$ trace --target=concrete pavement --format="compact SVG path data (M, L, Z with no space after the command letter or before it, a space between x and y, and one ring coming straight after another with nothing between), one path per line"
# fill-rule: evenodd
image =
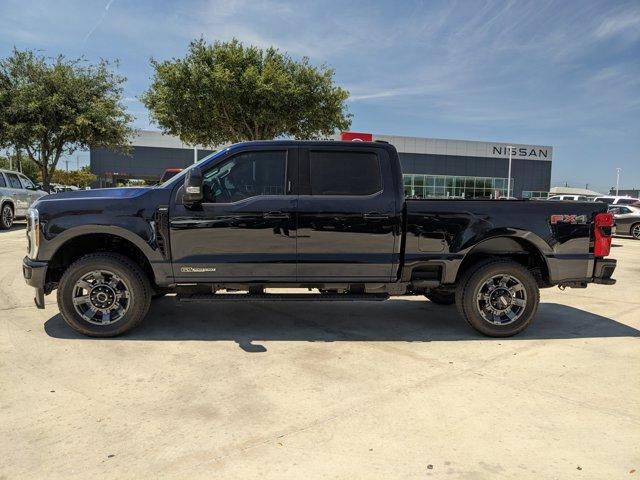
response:
M20 264L26 248L23 229L0 234L0 479L79 478L265 478L288 479L311 478L462 478L466 479L589 478L640 478L640 242L617 238L612 252L619 260L616 287L594 285L585 290L543 290L539 316L527 332L513 339L489 339L478 335L456 316L455 307L442 307L420 298L390 300L382 303L259 303L176 305L170 297L155 301L144 326L121 338L100 340L81 337L68 328L58 314L54 295L48 297L45 311L33 308L33 291L23 283Z

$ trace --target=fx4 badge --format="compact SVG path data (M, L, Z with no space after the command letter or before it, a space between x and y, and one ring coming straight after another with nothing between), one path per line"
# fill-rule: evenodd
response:
M550 216L550 224L554 225L562 223L563 224L584 224L588 223L587 215L571 215L559 214L555 214Z
M217 268L211 267L192 267L184 266L180 269L182 273L198 273L215 272Z

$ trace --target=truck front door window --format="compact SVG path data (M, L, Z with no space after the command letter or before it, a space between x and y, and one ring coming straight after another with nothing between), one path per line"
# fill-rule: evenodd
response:
M285 195L285 183L287 156L285 151L253 151L239 154L220 165L218 165L204 174L203 183L203 191L205 203L231 203L240 201L250 197L262 195Z

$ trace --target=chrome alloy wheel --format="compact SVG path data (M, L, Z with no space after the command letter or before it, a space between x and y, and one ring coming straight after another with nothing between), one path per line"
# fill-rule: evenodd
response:
M522 283L516 278L510 275L500 274L489 278L483 283L478 292L476 302L478 310L484 319L488 322L494 325L508 325L518 320L522 315L526 307L527 298L526 291Z
M640 224L636 224L636 225L632 227L631 234L635 239L639 239L640 241Z
M9 228L13 225L13 212L12 208L8 205L5 205L3 209L2 210L2 216L1 220L3 224L4 227L8 229Z
M130 289L122 279L112 272L104 270L95 270L86 274L76 282L73 291L73 304L76 311L85 321L98 325L110 325L120 320L126 313L130 305Z

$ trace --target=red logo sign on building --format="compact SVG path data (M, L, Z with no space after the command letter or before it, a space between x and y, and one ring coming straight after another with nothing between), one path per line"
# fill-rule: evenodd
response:
M373 136L371 133L355 132L341 132L341 141L366 141L368 142L373 141Z

